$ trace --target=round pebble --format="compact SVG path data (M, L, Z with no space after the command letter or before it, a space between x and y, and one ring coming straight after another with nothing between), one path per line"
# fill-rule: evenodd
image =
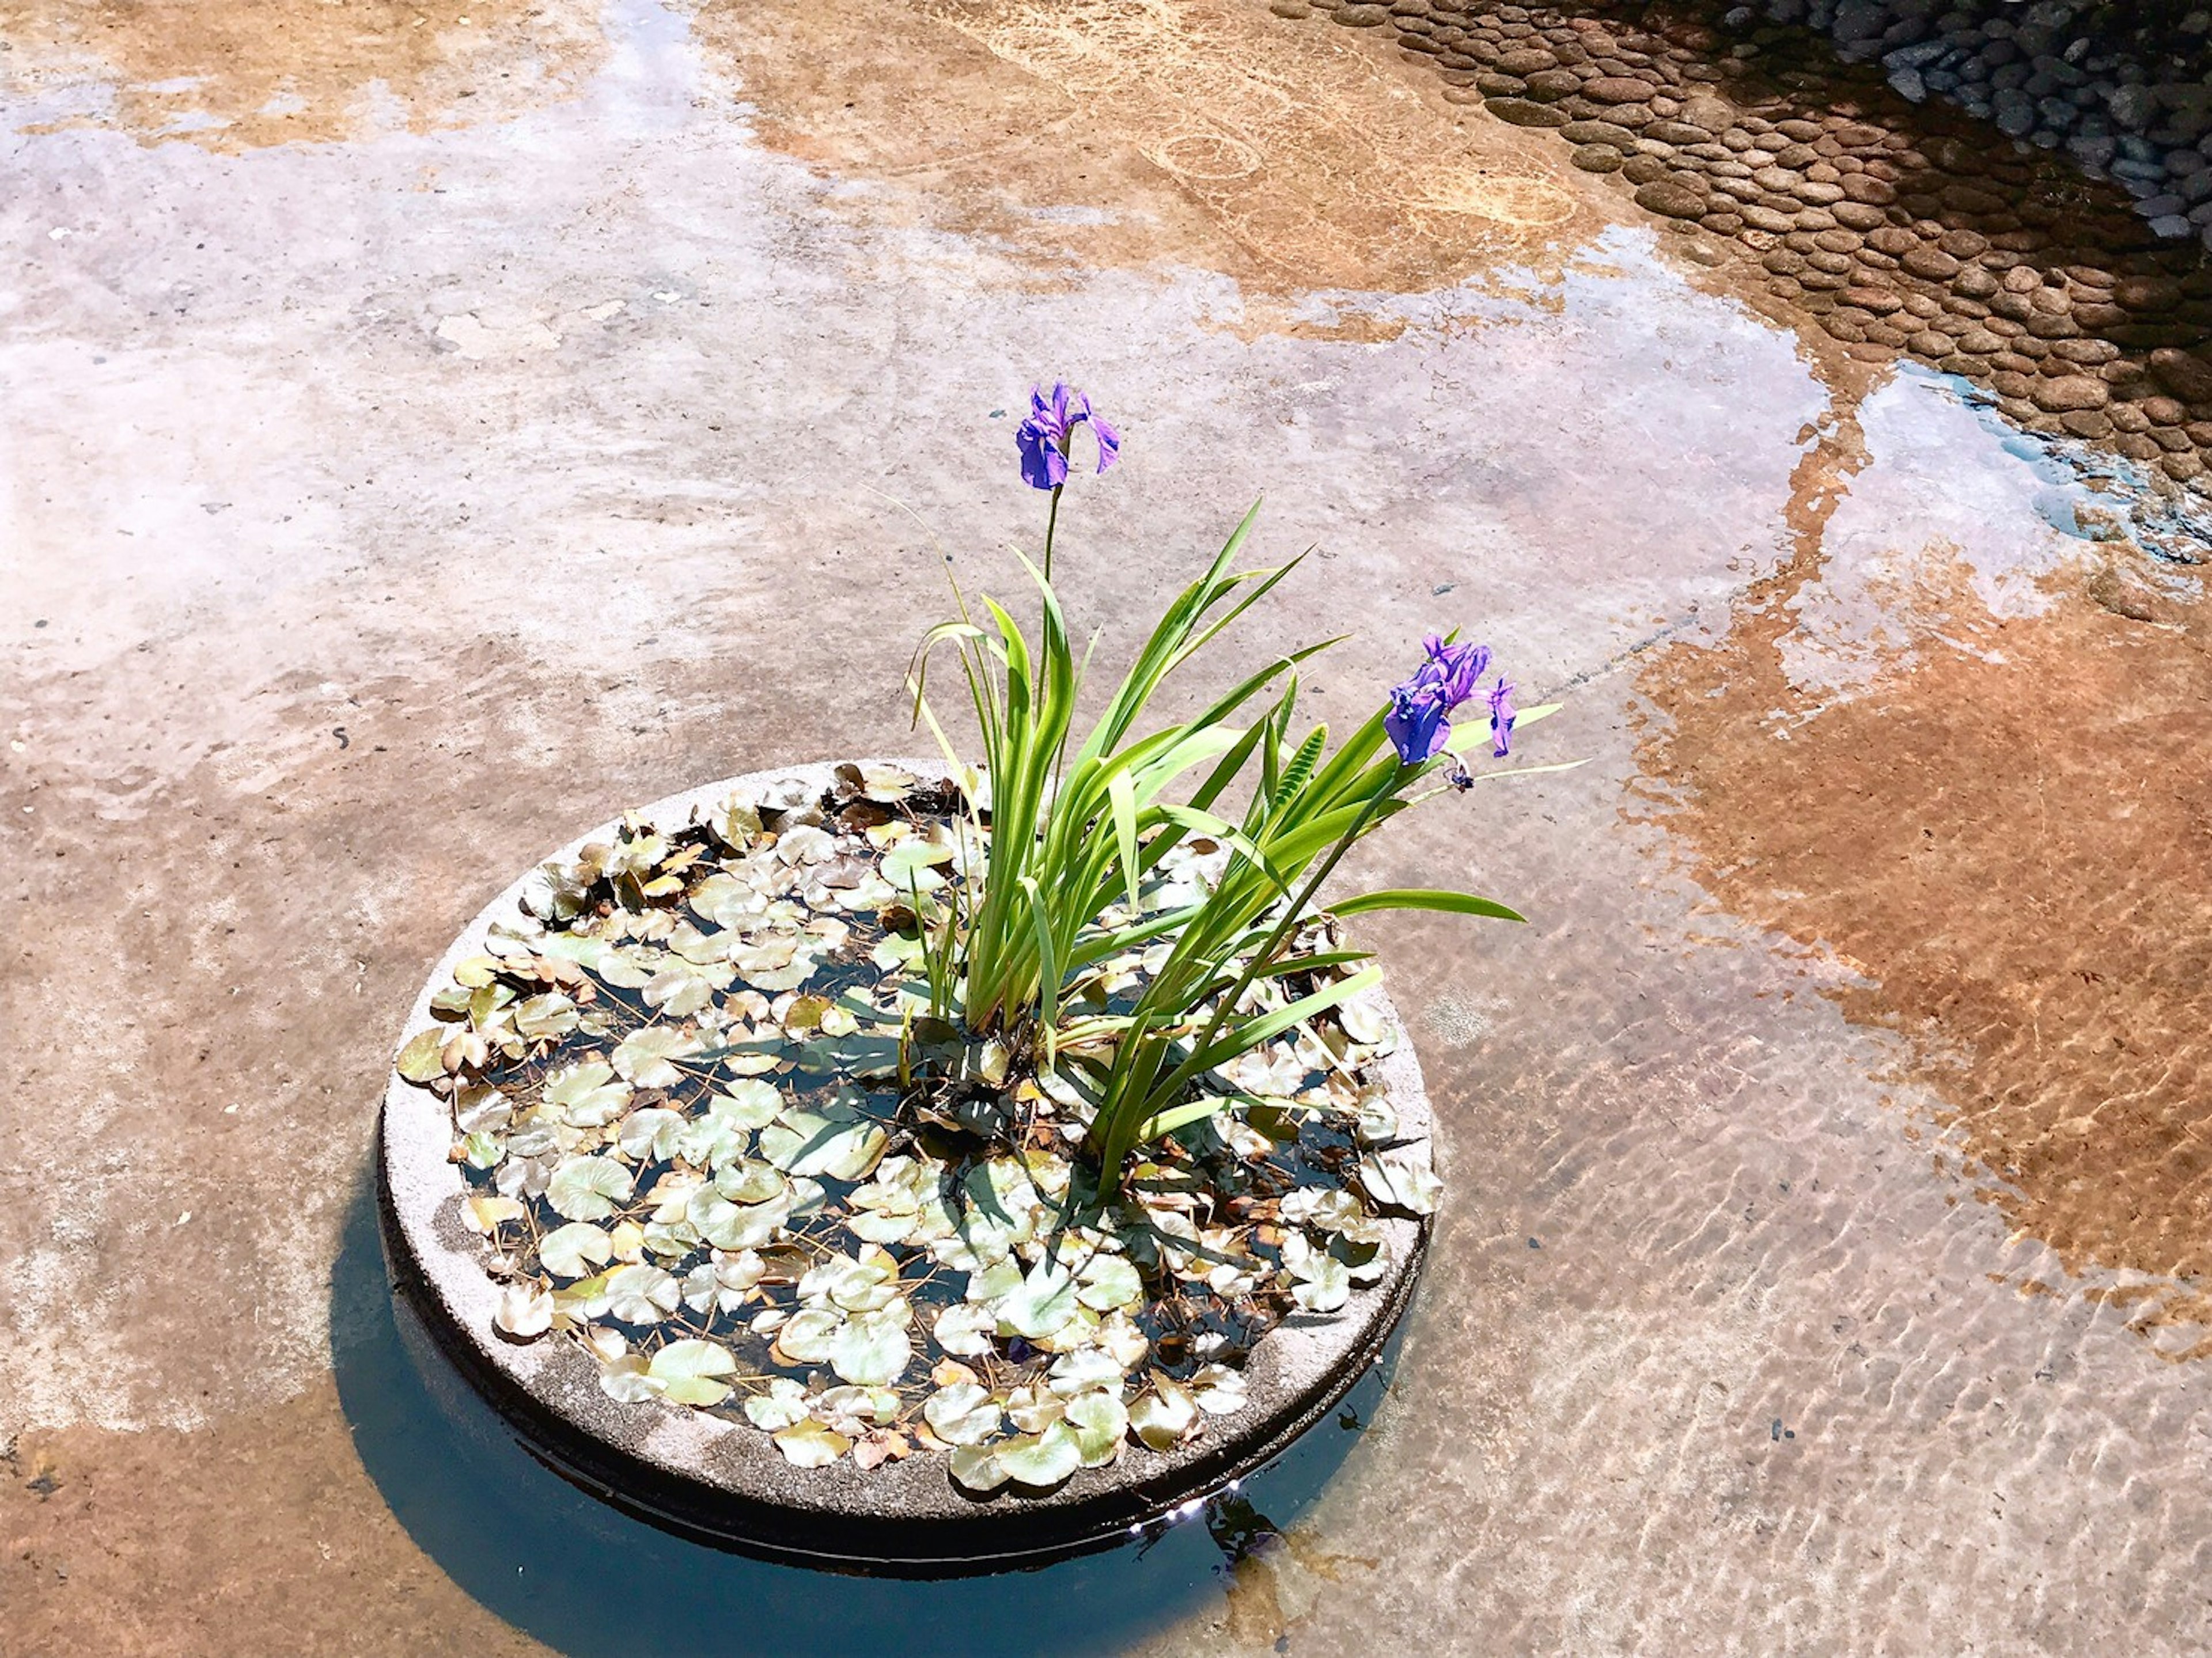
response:
M1612 123L1596 120L1577 120L1561 129L1561 136L1573 144L1607 144L1626 152L1633 149L1638 141L1637 134L1626 128Z
M1918 244L1899 256L1902 268L1909 274L1930 281L1948 282L1960 273L1962 266L1958 259L1934 246Z
M1583 84L1581 90L1583 95L1599 103L1616 106L1642 103L1652 91L1650 86L1641 80L1621 76L1604 76Z
M1636 191L1634 200L1647 210L1674 219L1692 219L1702 216L1707 210L1706 198L1699 192L1682 183L1660 179L1642 184ZM1748 213L1745 214L1746 222L1752 222Z
M1584 144L1575 149L1570 155L1571 163L1580 170L1594 173L1607 173L1620 170L1624 163L1624 158L1619 150L1608 145L1598 144Z
M1525 127L1543 128L1562 127L1568 124L1571 116L1552 105L1510 97L1486 99L1485 106L1491 114L1510 124Z
M1844 301L1866 312L1874 317L1887 316L1902 309L1902 300L1887 289L1854 284L1842 291Z
M2103 409L2110 401L2110 389L2103 381L2083 375L2070 374L2039 380L2028 395L2039 408L2049 413L2060 414L2075 410Z
M2173 347L2155 349L2149 356L2149 371L2165 388L2183 401L2194 404L2212 404L2212 363Z

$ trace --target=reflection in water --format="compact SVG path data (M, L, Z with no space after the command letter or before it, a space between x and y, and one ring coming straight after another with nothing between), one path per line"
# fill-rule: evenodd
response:
M550 1646L577 1656L640 1653L810 1654L812 1657L1113 1652L1179 1619L1228 1610L1237 1563L1275 1537L1342 1464L1386 1400L1396 1343L1326 1419L1276 1462L1210 1503L1193 1521L1158 1528L1121 1547L1041 1570L937 1583L837 1576L719 1552L659 1531L582 1491L536 1461L434 1355L418 1368L414 1341L402 1336L386 1278L371 1195L365 1187L353 1207L333 1279L335 1366L340 1399L365 1467L414 1541L480 1604Z
M1931 378L1903 379L1853 410L1859 443L1824 439L1800 469L1792 556L1744 597L1718 645L1657 652L1639 685L1664 718L1644 749L1645 771L1682 792L1662 821L1687 849L1698 880L1734 911L1834 957L1861 976L1832 993L1847 1017L1899 1037L1908 1076L1939 1101L1939 1127L1979 1169L1984 1196L2173 1357L2212 1353L2212 1176L2203 1081L2212 1066L2212 651L2197 577L2083 536L2130 507L1992 421L1983 427ZM1894 528L1910 501L1945 502L1924 544L1900 544ZM2023 1283L2049 1288L2040 1261Z

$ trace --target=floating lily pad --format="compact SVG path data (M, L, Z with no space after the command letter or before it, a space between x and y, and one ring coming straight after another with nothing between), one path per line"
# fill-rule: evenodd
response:
M732 1391L729 1383L721 1379L736 1374L738 1367L734 1356L719 1344L699 1339L684 1339L667 1343L653 1356L648 1370L652 1377L661 1383L665 1397L675 1403L708 1406L720 1403Z
M1106 1392L1091 1392L1070 1401L1064 1421L1074 1441L1083 1467L1096 1467L1109 1465L1119 1457L1129 1428L1129 1412L1117 1395Z
M1078 1307L1077 1287L1073 1276L1042 1262L997 1304L1001 1330L1034 1340L1051 1337L1065 1327L1075 1315Z
M1155 1376L1152 1389L1128 1409L1130 1424L1142 1442L1155 1451L1166 1451L1179 1444L1197 1420L1197 1406L1188 1391L1170 1379Z
M774 1442L791 1463L800 1467L814 1468L830 1467L851 1448L852 1441L820 1423L809 1418L774 1433Z
M765 1431L774 1432L805 1420L811 1407L803 1387L796 1381L784 1376L772 1379L764 1393L748 1397L743 1407L748 1418Z
M897 1381L910 1362L912 1351L903 1304L896 1308L856 1316L839 1329L830 1344L828 1357L833 1370L842 1381L859 1386L883 1386Z
M557 1277L572 1279L588 1277L613 1257L613 1242L600 1226L580 1222L565 1224L547 1234L539 1242L539 1261L544 1269Z
M571 1221L599 1220L610 1217L629 1200L634 1185L631 1172L619 1163L599 1156L578 1156L563 1160L554 1170L546 1190L547 1200L564 1219Z
M552 1295L539 1284L520 1283L509 1285L501 1292L494 1316L495 1324L505 1334L520 1340L533 1339L549 1332L556 1313Z
M924 1417L933 1433L948 1445L966 1446L981 1444L996 1434L1004 1418L1000 1406L984 1388L970 1383L957 1383L934 1393L924 1406Z
M1360 1178L1372 1200L1419 1217L1434 1213L1443 1186L1430 1164L1424 1148L1401 1147L1364 1156L1358 1166Z
M698 1052L700 1045L696 1038L683 1031L663 1026L650 1026L635 1031L615 1048L612 1056L613 1069L638 1087L666 1089L680 1081L684 1074L674 1061Z
M994 1447L998 1466L1014 1481L1034 1489L1046 1489L1063 1482L1084 1464L1083 1450L1075 1431L1065 1423L1055 1423L1038 1435L1018 1437Z

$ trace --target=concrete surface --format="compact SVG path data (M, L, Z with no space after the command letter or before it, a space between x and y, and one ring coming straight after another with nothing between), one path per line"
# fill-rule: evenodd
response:
M146 5L31 0L5 24L0 708L13 938L0 994L14 1090L0 1118L0 1652L835 1651L2193 1653L2207 1647L2204 1090L2209 685L2196 576L2062 530L2089 505L2078 483L1922 372L1833 356L1767 295L1756 312L1548 133L1498 125L1378 37L1234 0L1071 9L1047 30L1021 5L768 6ZM1430 807L1370 860L1370 876L1494 891L1535 918L1526 930L1400 920L1376 930L1436 1096L1450 1192L1423 1303L1389 1388L1320 1497L1084 1568L941 1595L757 1574L603 1521L528 1468L491 1478L415 1414L362 1236L371 1127L396 1019L443 944L529 858L629 805L781 759L906 745L898 679L952 550L966 580L1006 580L1005 542L1039 536L1010 432L1029 380L1075 379L1123 426L1125 465L1071 491L1059 556L1072 611L1104 625L1106 658L1264 490L1263 553L1318 550L1253 630L1258 642L1356 628L1312 686L1332 719L1364 714L1432 625L1463 624L1564 714L1528 734L1528 757L1592 763ZM1164 145L1181 103L1240 109L1248 155ZM1194 701L1235 672L1235 649L1192 677Z

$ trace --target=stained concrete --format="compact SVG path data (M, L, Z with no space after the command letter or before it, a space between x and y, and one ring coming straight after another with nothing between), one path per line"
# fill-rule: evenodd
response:
M0 996L15 1089L0 1120L0 1651L614 1652L671 1643L664 1604L705 1622L704 1650L873 1650L884 1619L929 1619L910 1646L960 1650L2192 1653L2209 1643L2194 1179L2205 1007L2182 944L2212 910L2185 771L2207 696L2197 577L2126 540L2130 506L1923 373L1830 357L1769 294L1756 312L1557 139L1484 116L1378 37L1232 0L1072 13L1098 37L1023 34L1016 6L885 6L892 54L769 69L791 9L378 11L286 58L241 9L17 5L8 14L0 302L7 900L15 918ZM1527 734L1528 757L1591 763L1425 808L1368 860L1370 877L1495 891L1533 915L1523 930L1400 919L1375 928L1436 1096L1449 1193L1425 1299L1392 1379L1328 1483L1085 1569L927 1598L799 1575L766 1579L600 1521L591 1503L417 1421L361 1224L373 1117L395 1023L445 941L528 859L632 804L786 758L906 746L899 677L951 551L964 581L1008 580L1002 545L1039 535L1010 437L1030 378L1079 380L1124 427L1124 465L1071 493L1058 559L1072 612L1103 625L1106 660L1263 491L1263 555L1316 550L1247 644L1356 629L1310 679L1330 719L1361 716L1431 626L1462 623L1564 714ZM910 155L820 136L904 76L917 88ZM1161 146L1176 99L1231 100L1249 155ZM2062 989L2110 941L2150 980L2136 1002ZM1922 827L1963 847L1886 884ZM1194 702L1235 673L1236 650L1192 676ZM2106 508L2118 541L2069 533Z

